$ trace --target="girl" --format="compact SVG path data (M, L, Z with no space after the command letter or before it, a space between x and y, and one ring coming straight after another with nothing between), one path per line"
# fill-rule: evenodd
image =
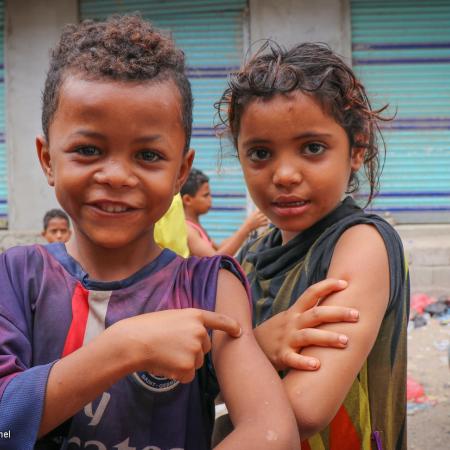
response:
M378 216L364 212L346 193L354 192L358 186L357 172L363 165L370 189L368 203L372 200L377 188L379 173L378 123L382 110L372 110L364 89L349 67L325 45L310 43L298 45L287 51L272 43L265 45L239 72L232 75L229 86L218 103L219 115L228 129L237 152L249 191L256 205L276 226L241 250L239 258L250 282L253 298L255 334L261 347L274 366L284 375L283 383L295 413L304 449L406 449L405 381L406 377L406 331L409 303L409 283L401 241L391 226ZM322 302L326 305L348 306L360 310L357 324L341 323L318 324L317 328L342 332L349 337L347 349L338 352L330 347L311 346L301 350L301 317L296 299L311 285L326 278L342 279L348 281L348 288L331 294ZM321 360L319 371L292 370L305 367L306 360L314 370Z

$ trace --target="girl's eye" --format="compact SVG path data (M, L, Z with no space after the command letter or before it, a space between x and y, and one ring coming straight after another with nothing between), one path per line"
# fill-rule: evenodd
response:
M75 152L82 156L89 157L97 156L101 154L101 151L97 148L93 146L81 146L83 147L78 147Z
M262 149L257 149L249 150L247 154L250 160L256 162L267 160L270 156L270 152L268 150L261 148Z
M321 144L317 143L311 143L307 145L304 148L305 153L311 155L318 155L322 154L325 150L325 146Z
M137 154L137 158L146 162L156 162L162 159L160 155L154 151L146 150L147 151L142 151Z

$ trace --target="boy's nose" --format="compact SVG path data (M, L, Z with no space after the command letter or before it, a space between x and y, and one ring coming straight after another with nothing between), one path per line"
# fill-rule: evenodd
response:
M117 160L111 160L106 162L101 169L94 174L94 180L98 183L103 184L107 184L114 188L131 187L136 186L138 179L131 169L130 165L126 162L122 162Z
M302 181L302 177L301 172L291 161L284 161L277 165L273 174L273 183L278 186L282 186L287 187L293 185L298 184Z

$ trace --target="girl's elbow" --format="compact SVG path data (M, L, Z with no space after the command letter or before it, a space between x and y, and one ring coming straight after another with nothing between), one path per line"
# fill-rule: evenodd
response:
M299 432L301 436L301 440L303 441L320 432L329 424L332 418L328 414L322 413L322 415L320 411L313 412L309 411L295 411L296 418Z

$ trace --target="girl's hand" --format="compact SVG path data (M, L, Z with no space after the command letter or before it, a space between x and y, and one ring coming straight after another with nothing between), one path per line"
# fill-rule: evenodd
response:
M272 317L257 327L254 331L257 340L260 346L273 365L278 370L290 369L305 370L317 370L320 366L320 361L315 358L304 356L299 353L303 347L312 346L319 346L339 348L345 348L348 341L347 336L333 332L313 328L323 323L344 322L357 322L359 315L358 311L347 307L327 306L318 306L321 300L332 293L346 288L347 282L343 280L326 279L309 287L290 308Z

